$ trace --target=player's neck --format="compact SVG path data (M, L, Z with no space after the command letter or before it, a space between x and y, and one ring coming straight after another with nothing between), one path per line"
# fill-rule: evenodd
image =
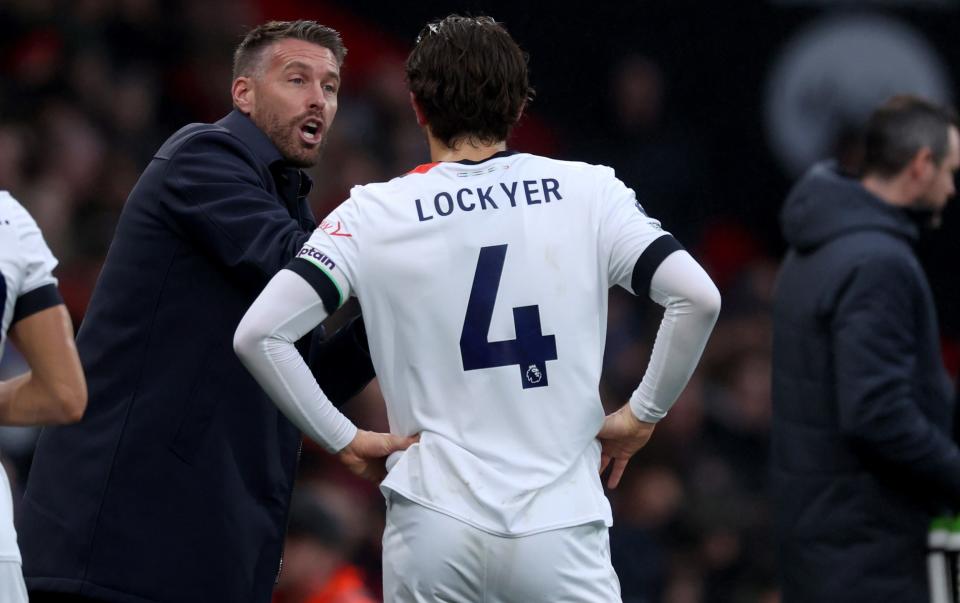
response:
M482 161L499 152L506 150L506 141L501 141L491 144L482 143L475 140L462 139L456 142L452 148L432 136L428 136L430 151L431 161L436 162L469 160L474 161Z

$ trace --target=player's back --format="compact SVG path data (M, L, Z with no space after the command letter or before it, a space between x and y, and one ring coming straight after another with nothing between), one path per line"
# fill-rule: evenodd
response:
M315 261L339 263L363 307L372 353L394 433L421 433L421 443L399 456L383 487L485 529L502 534L519 535L596 520L610 521L610 512L597 475L599 445L595 438L604 416L598 390L605 336L608 288L631 273L639 253L617 253L629 223L634 221L633 247L642 247L663 234L657 223L644 215L630 192L607 168L522 154L501 153L481 163L450 162L426 165L390 182L354 188L350 199L321 226L336 248L314 249Z

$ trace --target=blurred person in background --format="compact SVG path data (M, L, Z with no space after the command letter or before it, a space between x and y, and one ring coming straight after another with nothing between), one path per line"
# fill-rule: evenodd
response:
M46 429L39 440L21 509L20 527L25 574L32 601L268 602L279 570L288 509L301 438L239 363L231 348L232 335L244 311L269 279L295 255L317 225L305 197L312 184L302 170L317 163L337 110L341 66L346 52L338 33L313 21L269 22L250 31L234 53L233 111L215 124L191 124L173 135L156 153L129 196L78 337L78 348L90 385L90 405L84 420L73 427ZM328 341L318 328L298 346L333 399L343 402L369 381L373 373L360 322L354 322Z
M321 499L308 490L298 488L297 493L292 498L284 557L284 566L272 603L376 603L364 585L364 576L358 567L350 563L351 548L344 521L332 510L325 507Z
M611 558L620 580L623 603L654 603L662 600L669 564L668 553L670 540L674 535L670 530L681 510L681 506L685 497L682 483L676 471L664 465L640 466L625 475L623 483L613 498L612 503L616 521L610 530Z
M57 261L47 246L39 229L29 213L6 191L0 191L0 320L0 356L8 336L24 357L30 370L26 374L0 382L0 425L29 425L70 423L80 420L86 407L87 393L86 384L74 341L72 324L52 274ZM10 486L4 469L0 465L0 601L7 603L26 603L28 599L21 571L21 557L17 545Z
M781 226L790 247L779 274L774 302L772 469L775 522L784 603L877 602L928 603L925 558L927 529L932 512L960 505L960 450L950 437L953 406L951 386L942 363L936 312L926 277L911 246L919 235L915 214L938 215L954 193L954 174L960 166L960 142L954 113L917 97L899 96L874 111L865 128L863 172L857 179L840 172L833 163L815 165L794 187L781 212Z
M357 187L317 230L295 260L273 278L244 317L235 336L235 351L284 412L314 439L358 473L379 481L388 502L383 544L384 596L389 602L478 601L505 602L620 601L620 586L610 561L608 529L613 517L598 474L610 466L609 487L616 487L630 458L644 446L693 373L719 312L719 293L703 269L643 208L610 168L509 151L505 142L531 96L526 56L503 26L490 18L451 16L423 27L406 65L414 113L429 142L432 161L388 182ZM360 429L332 406L301 358L292 354L294 342L343 304L352 292L360 302L369 326L370 346L395 437L413 445L392 457L389 474L377 458L387 452L386 442ZM647 371L629 401L605 418L598 394L609 291L614 284L665 307Z
M597 112L602 124L598 129L591 121L589 131L583 133L582 151L588 159L612 167L644 203L645 208L660 219L678 237L691 244L699 240L706 225L707 200L714 196L710 190L712 180L706 147L697 130L682 118L684 114L677 111L668 91L670 76L654 58L635 52L627 54L613 65L609 82L609 100L606 110Z

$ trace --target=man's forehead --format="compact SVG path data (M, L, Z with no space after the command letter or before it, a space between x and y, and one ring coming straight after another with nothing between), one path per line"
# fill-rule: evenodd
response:
M269 49L269 65L271 69L282 69L293 63L302 63L314 68L325 71L332 71L339 74L339 66L335 56L330 49L307 41L290 38L276 41Z

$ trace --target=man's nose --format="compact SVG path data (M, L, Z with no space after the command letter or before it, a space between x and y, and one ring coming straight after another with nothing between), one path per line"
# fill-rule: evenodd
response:
M322 110L326 104L326 95L324 94L323 83L318 83L311 87L309 98L309 109Z

